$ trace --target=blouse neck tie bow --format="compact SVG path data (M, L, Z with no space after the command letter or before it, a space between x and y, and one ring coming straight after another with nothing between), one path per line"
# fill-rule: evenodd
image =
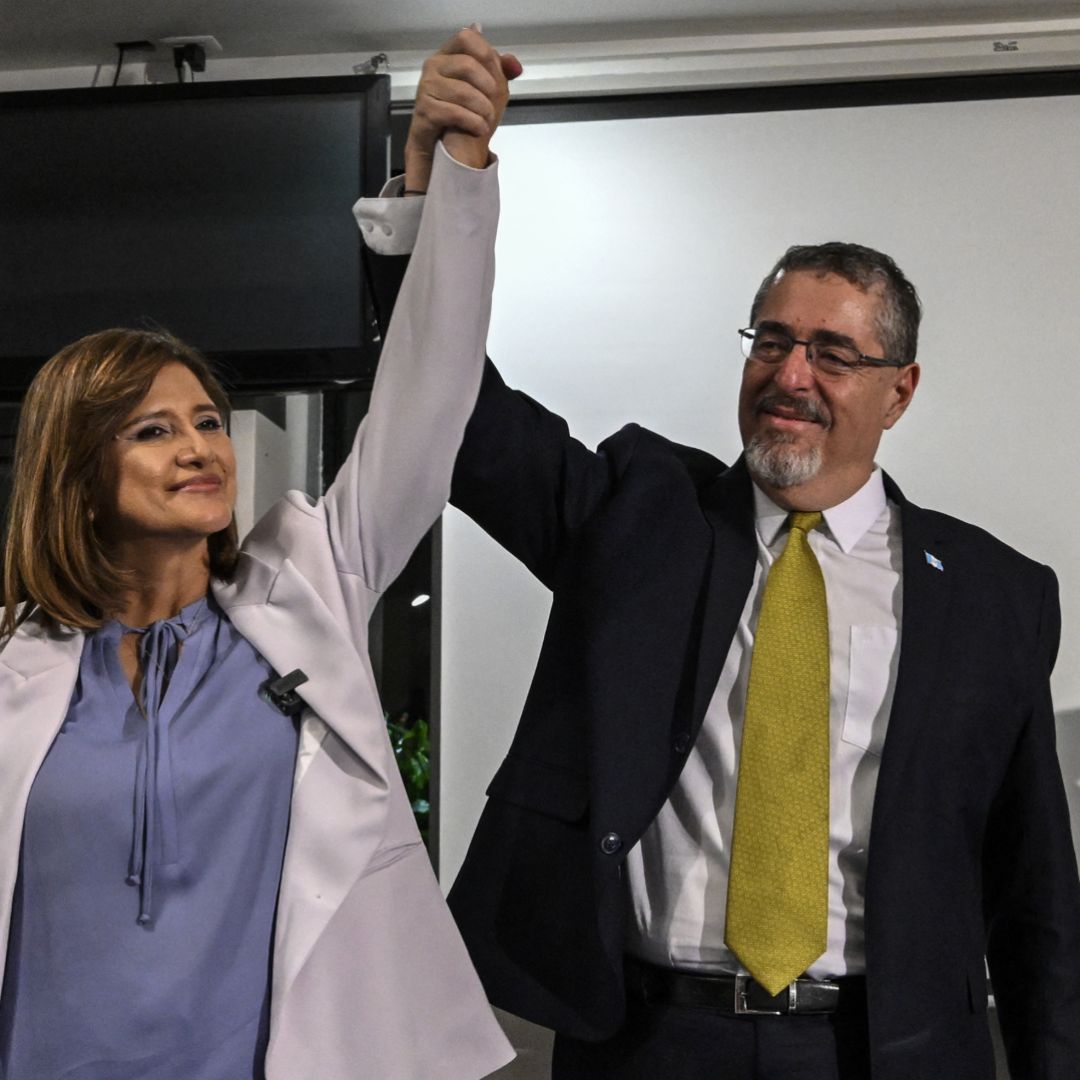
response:
M158 621L145 628L122 627L122 632L140 633L139 653L142 678L140 706L145 721L144 738L137 751L134 802L134 824L127 882L140 888L138 923L145 925L151 921L155 867L176 862L179 857L179 847L168 718L162 716L162 705L185 640L193 633L205 608L204 600L194 612L189 608L171 619Z

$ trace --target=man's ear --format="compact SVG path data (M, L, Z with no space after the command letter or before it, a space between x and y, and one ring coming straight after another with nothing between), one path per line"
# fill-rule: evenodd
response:
M887 431L896 423L906 410L914 394L919 382L921 371L919 365L913 362L899 369L896 379L890 392L890 398L884 419L883 428Z

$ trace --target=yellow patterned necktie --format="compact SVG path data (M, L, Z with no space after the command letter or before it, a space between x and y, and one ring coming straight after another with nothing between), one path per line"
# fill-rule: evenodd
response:
M790 514L787 544L768 573L753 646L739 764L726 917L726 942L757 982L775 996L825 951L827 941L829 820L829 645L825 582L807 535L823 521L821 512Z

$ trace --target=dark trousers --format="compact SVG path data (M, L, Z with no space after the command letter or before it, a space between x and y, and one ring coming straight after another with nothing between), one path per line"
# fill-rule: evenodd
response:
M552 1068L552 1080L870 1080L869 1047L864 1005L832 1016L728 1016L708 1009L630 1001L626 1023L616 1037L601 1043L588 1043L562 1036L556 1037Z

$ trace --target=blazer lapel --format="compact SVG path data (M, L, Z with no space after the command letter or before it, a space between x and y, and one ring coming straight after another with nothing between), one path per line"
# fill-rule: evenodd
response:
M704 594L700 647L697 661L692 714L693 734L699 729L721 673L726 656L735 634L745 601L753 582L757 558L751 481L744 460L741 456L736 463L717 477L703 495L702 504L713 530L713 542Z
M385 787L389 763L385 733L365 716L364 706L375 691L366 662L318 593L288 558L276 569L248 556L245 560L245 576L241 585L215 586L215 596L232 621L281 676L300 668L308 678L296 691L333 730L356 756L354 770L375 786Z
M288 559L276 569L248 556L240 585L215 586L215 595L232 622L281 675L299 668L308 678L296 691L310 707L303 712L289 830L276 919L271 1024L279 1013L287 993L322 932L372 858L384 834L389 804L389 770L394 767L381 719L381 709L368 666L316 592Z
M6 957L13 895L16 882L27 798L38 770L66 716L77 676L84 638L82 633L46 627L36 614L31 616L8 642L0 656L0 772L0 979Z

